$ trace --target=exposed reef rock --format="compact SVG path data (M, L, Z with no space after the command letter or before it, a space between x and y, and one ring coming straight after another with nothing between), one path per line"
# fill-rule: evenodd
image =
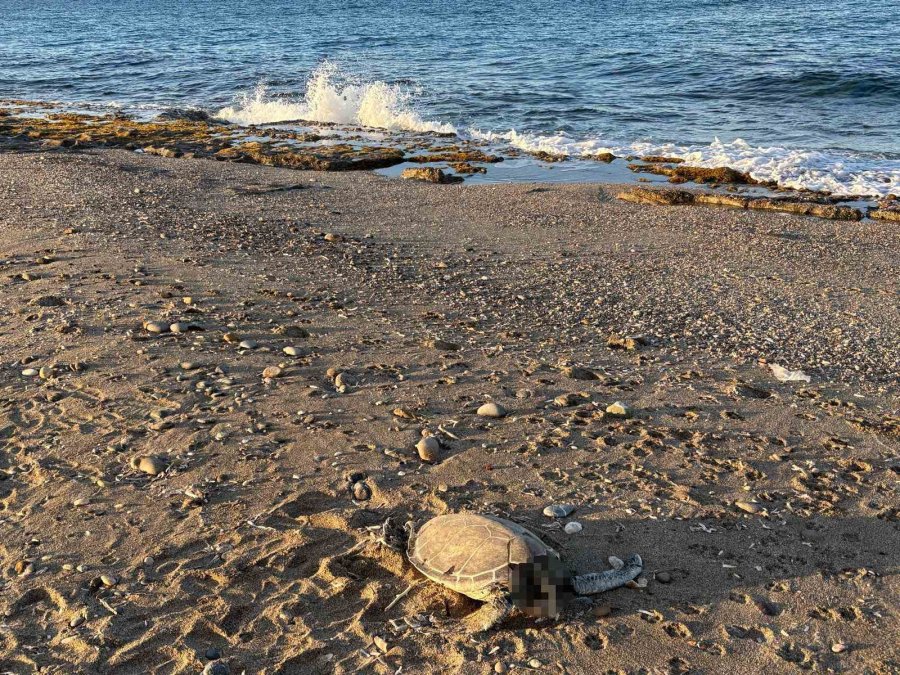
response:
M648 173L668 176L671 183L693 182L705 184L759 184L747 173L738 171L729 167L720 167L710 168L702 167L678 166L673 167L659 164L632 164L628 166L632 171L640 173Z
M620 200L632 202L659 205L715 205L746 209L779 211L834 220L842 220L857 221L862 219L863 215L861 211L855 208L821 201L812 201L782 198L748 197L716 193L695 193L687 190L671 189L653 189L634 187L620 192L617 196Z
M420 168L408 168L403 170L401 174L401 178L442 184L459 183L463 181L462 177L444 173L440 168L434 167L424 167Z

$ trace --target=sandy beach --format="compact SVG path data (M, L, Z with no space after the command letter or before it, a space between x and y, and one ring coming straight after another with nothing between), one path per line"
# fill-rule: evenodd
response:
M433 185L361 172L326 173L196 159L172 159L119 150L0 148L0 671L12 673L760 673L899 673L900 637L900 412L900 228L889 220L833 221L775 212L626 203L615 199L618 187L586 184ZM555 621L513 617L490 632L473 634L467 625L480 604L430 582L374 536L386 518L418 522L460 510L501 515L540 533L578 573L608 568L608 557L640 553L646 566L638 585L574 602ZM438 457L424 463L414 448L428 434L440 440ZM542 514L552 504L572 504L575 512L559 520ZM490 400L506 409L499 419L474 414ZM779 366L810 380L780 381Z

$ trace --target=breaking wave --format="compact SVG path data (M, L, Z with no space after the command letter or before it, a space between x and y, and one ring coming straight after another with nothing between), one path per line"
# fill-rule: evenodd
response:
M272 124L299 120L353 126L362 126L395 131L443 133L457 133L453 125L424 120L414 108L415 93L400 85L377 81L361 81L345 74L332 62L323 62L308 78L304 95L297 98L272 96L264 85L260 85L251 93L239 97L235 104L219 110L216 116L236 124L247 125Z
M472 130L472 137L496 143L502 142L529 153L539 152L585 158L607 152L620 156L662 155L681 158L687 165L702 167L730 167L750 174L755 180L772 181L783 187L801 190L825 191L838 196L858 196L881 197L889 194L900 195L900 157L839 150L804 150L777 146L758 147L739 139L726 143L717 139L709 145L656 144L651 142L615 143L598 138L579 139L563 135L530 134L511 131L500 134Z
M541 152L585 159L601 153L612 153L619 156L662 155L682 158L687 165L705 167L729 167L749 173L755 179L788 188L828 192L840 196L854 195L876 197L900 193L900 157L839 150L813 150L754 146L740 139L728 142L717 140L707 145L686 145L645 142L616 142L600 137L577 138L564 134L531 133L515 131L496 132L457 128L452 124L430 120L422 116L416 106L418 91L413 87L376 80L369 81L343 73L335 63L325 61L312 72L301 96L273 96L264 85L239 97L234 104L217 111L216 117L241 125L275 124L302 121L366 127L396 132L455 134L461 138L486 142L500 150L511 147L531 153Z

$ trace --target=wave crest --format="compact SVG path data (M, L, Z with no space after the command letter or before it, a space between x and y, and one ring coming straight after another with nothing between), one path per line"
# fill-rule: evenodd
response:
M302 98L272 97L264 85L259 85L253 92L239 97L235 105L222 108L216 115L230 122L242 125L258 125L301 120L315 122L355 125L389 130L440 133L457 133L452 125L423 119L414 108L415 93L400 85L377 81L365 82L355 81L330 62L324 62L312 72L306 84L306 91Z

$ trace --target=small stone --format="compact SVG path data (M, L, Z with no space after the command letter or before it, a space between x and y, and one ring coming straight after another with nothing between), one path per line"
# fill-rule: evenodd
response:
M283 371L280 367L276 366L269 366L263 370L262 374L263 378L268 379L273 379L277 378L281 376Z
M226 332L223 336L223 340L227 343L232 344L240 342L240 339L238 335L232 332Z
M133 467L143 472L154 476L162 473L167 469L167 462L162 458L155 455L136 457L132 462Z
M182 370L189 371L196 370L200 366L193 362L180 362L180 367Z
M230 670L226 663L219 661L214 661L207 664L200 675L230 675Z
M301 355L301 351L298 347L292 346L288 346L283 348L283 353L289 356L293 357L297 357Z
M326 233L324 236L324 240L330 242L343 242L343 236L333 233Z
M461 348L458 344L448 341L440 339L435 339L431 340L427 340L424 344L425 347L443 351L456 351Z
M221 658L222 654L221 649L214 647L209 647L205 653L205 657L209 660L216 660Z
M614 416L623 417L627 417L631 416L631 409L624 403L620 401L617 401L606 407L606 413Z
M144 329L148 332L156 334L161 334L166 332L169 330L169 326L161 322L153 321L149 321L144 323Z
M583 530L583 526L577 521L573 521L565 524L564 530L566 534L575 534L580 532Z
M430 463L437 462L440 458L441 447L437 438L433 436L428 436L421 439L416 445L417 452L422 461Z
M750 502L742 501L736 501L735 506L739 509L748 513L757 514L763 511L763 507L759 504Z
M255 349L257 346L257 342L253 340L249 339L248 340L244 340L240 342L238 346L240 349L251 350Z
M452 174L448 174L438 167L418 167L403 169L400 176L405 179L416 180L434 183L445 184L462 182L463 178Z
M69 625L72 628L76 628L84 623L85 619L84 615L77 615L70 620Z
M536 658L533 658L528 661L528 665L530 668L534 668L536 669L540 668L544 665L543 664L540 660Z
M55 375L55 369L51 366L44 366L40 368L39 373L40 378L45 380L50 379Z
M850 646L845 643L835 643L831 645L831 651L834 653L842 653L848 650Z
M358 481L353 484L352 488L353 498L357 501L367 501L371 496L371 490L365 482L361 481Z
M26 368L21 372L22 376L27 377L33 377L39 374L39 370L32 368Z
M90 504L90 498L84 497L76 499L71 504L75 507L79 507L84 506Z
M114 586L118 584L118 578L113 575L108 574L104 574L100 576L100 580L104 586L110 587Z
M655 579L661 583L668 584L672 582L672 577L670 573L666 572L660 572L655 575Z
M352 385L352 381L349 375L345 373L338 373L334 379L335 388L342 393L346 391Z
M383 653L387 653L389 650L389 646L386 640L385 640L379 636L374 636L373 641L377 648Z
M543 513L545 516L553 518L565 518L575 511L575 506L570 504L553 504L544 508Z
M190 324L185 322L178 322L170 324L169 328L170 332L178 334L185 333L190 330Z
M505 663L501 662L496 662L494 666L494 672L500 674L508 672L509 668Z
M493 402L487 402L477 409L476 414L483 417L496 418L503 418L507 413L503 407Z

